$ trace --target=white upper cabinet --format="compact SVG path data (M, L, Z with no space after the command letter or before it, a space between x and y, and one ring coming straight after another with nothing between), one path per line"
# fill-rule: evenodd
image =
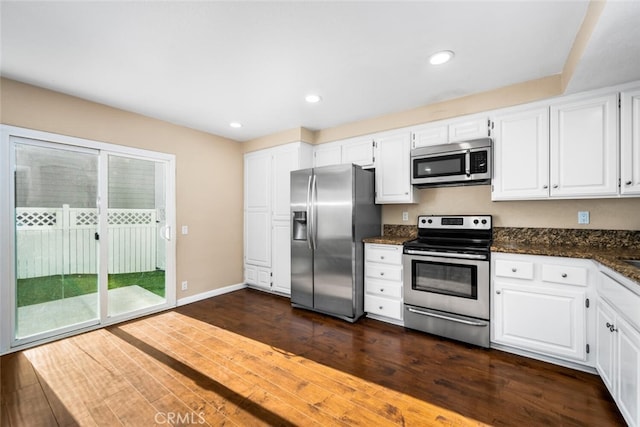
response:
M271 205L271 154L264 152L258 152L245 155L244 175L245 183L245 210L269 210Z
M437 122L415 130L411 135L412 140L412 144L411 148L418 148L420 147L436 145L448 143L448 125L441 122Z
M489 135L489 122L487 116L477 117L455 121L450 123L448 127L449 137L449 142L454 142L467 140L471 140L479 138L488 137Z
M321 167L323 166L341 164L342 162L342 145L339 143L327 143L323 144L314 146L313 151L313 167Z
M373 138L369 137L363 137L365 138L360 138L343 141L342 146L342 163L351 163L356 164L364 168L370 168L374 166L375 159L374 154L374 146L375 144Z
M531 199L546 198L549 194L549 110L547 106L499 113L494 116L494 170L492 194L492 200Z
M364 168L370 168L374 167L374 142L372 137L366 136L317 145L314 148L314 159L313 166L317 167L340 164L351 163L356 164Z
M640 89L625 91L621 92L621 195L640 195Z
M410 151L411 145L409 132L405 131L381 136L375 138L377 148L376 171L375 181L376 191L375 202L379 204L396 203L417 203L415 190L410 182Z
M290 171L311 166L308 160L309 147L305 145L300 147L296 145L273 149L272 154L272 205L273 220L280 220L289 221L290 217ZM306 152L306 154L300 154Z
M412 143L411 148L416 148L466 140L470 140L489 136L489 122L487 116L468 116L450 120L434 122L415 128L411 135Z
M551 116L550 151L550 195L558 197L585 197L618 195L618 97L617 93L574 100L573 98L553 103L550 109Z

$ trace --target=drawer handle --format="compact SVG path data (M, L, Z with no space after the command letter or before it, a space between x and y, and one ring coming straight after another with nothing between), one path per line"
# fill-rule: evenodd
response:
M380 259L383 260L385 259L384 256L380 256Z
M379 310L383 310L383 306L379 306Z
M384 272L380 272L380 276L384 276Z
M510 270L515 273L516 271L517 273L517 268L514 267Z
M561 276L562 278L566 278L567 277L567 273L562 273Z
M501 293L501 291L500 290L496 290L496 294L500 295Z
M611 333L612 332L617 332L618 330L619 329L615 328L615 326L614 324L610 324L608 321L606 324L607 329L608 327Z
M384 292L384 288L380 288L380 292Z

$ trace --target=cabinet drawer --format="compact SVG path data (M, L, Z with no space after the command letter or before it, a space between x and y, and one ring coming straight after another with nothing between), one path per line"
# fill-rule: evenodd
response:
M396 282L373 279L367 279L365 285L365 292L369 294L374 294L385 297L392 298L396 298L401 299L402 295L402 282Z
M402 320L402 309L403 305L401 301L370 295L365 295L365 305L364 309L366 312L400 320Z
M582 267L578 267L558 265L554 265L542 264L542 280L549 282L586 286L587 284L587 269Z
M365 265L365 274L367 278L372 278L384 280L395 281L402 281L402 267L400 266L387 265L368 262Z
M534 267L533 263L524 261L496 260L495 265L495 272L496 276L517 278L522 279L533 279L533 275Z
M402 246L388 245L372 245L370 244L366 246L366 260L369 261L390 264L401 265L402 261Z

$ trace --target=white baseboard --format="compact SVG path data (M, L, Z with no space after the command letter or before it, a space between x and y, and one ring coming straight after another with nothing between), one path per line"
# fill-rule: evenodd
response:
M188 304L227 293L242 289L248 286L244 283L238 283L240 284L231 285L224 287L201 293L191 296L183 298L177 300L176 306L180 306Z

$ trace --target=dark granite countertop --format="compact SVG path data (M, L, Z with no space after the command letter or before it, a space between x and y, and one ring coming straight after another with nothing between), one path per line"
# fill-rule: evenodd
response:
M414 239L413 237L403 236L388 236L382 235L384 236L379 236L362 239L364 243L382 244L397 245L401 245L410 240Z
M640 250L636 249L622 249L581 246L567 245L547 245L535 244L494 242L491 248L491 252L497 252L521 254L564 257L588 259L592 259L626 277L634 281L640 286L640 269L623 261L627 259L640 259Z
M628 259L640 259L640 231L630 230L604 230L570 229L494 227L494 238L491 250L495 252L591 259L630 279L640 286L640 269L624 261ZM364 239L364 243L400 245L417 237L417 226L393 225L384 224L383 229L383 235Z

